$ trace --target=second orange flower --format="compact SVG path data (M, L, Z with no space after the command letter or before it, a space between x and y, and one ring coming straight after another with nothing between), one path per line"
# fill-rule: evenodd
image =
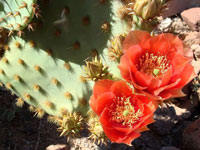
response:
M194 69L190 63L191 58L184 56L184 49L182 41L177 37L171 34L161 34L157 36L152 37L148 32L138 30L130 32L126 38L123 44L123 51L124 55L122 56L120 61L119 68L121 72L123 78L129 82L134 85L134 87L144 94L152 98L152 99L163 100L174 97L179 97L184 96L182 88L196 76Z

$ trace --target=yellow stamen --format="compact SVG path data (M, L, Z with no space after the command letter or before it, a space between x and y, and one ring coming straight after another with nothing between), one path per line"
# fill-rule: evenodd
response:
M116 97L118 98L114 99L114 103L110 106L109 111L110 115L112 116L111 121L113 121L121 124L125 126L126 124L126 126L130 126L131 128L132 124L134 124L142 115L142 113L140 109L135 110L135 109L130 100L132 98L128 97L129 98L123 97Z
M152 75L157 76L161 74L165 73L170 66L170 62L167 58L167 56L163 56L159 54L161 53L156 54L150 53L146 52L148 53L144 53L146 54L144 55L139 59L139 63L136 66L140 71L149 74L147 75Z

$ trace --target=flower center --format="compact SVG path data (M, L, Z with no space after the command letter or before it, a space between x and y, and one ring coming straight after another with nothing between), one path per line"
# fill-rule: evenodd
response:
M163 56L158 53L157 55L156 55L152 53L148 53L148 52L143 55L143 56L139 58L139 62L136 66L138 69L140 71L150 75L153 74L151 75L157 76L162 74L165 73L170 66L170 62L167 58L166 56Z
M111 120L114 121L118 123L120 123L125 126L126 125L131 127L131 125L135 123L142 115L142 113L139 108L136 112L134 105L133 107L130 101L130 97L127 98L123 97L116 97L118 98L114 99L114 103L110 106L110 108L109 110L111 117L112 115Z

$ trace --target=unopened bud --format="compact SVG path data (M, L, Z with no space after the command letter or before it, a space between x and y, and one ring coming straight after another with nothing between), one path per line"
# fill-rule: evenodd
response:
M141 17L145 20L147 20L154 17L160 13L161 7L162 5L161 0L136 0L136 2L134 6L134 10L137 15Z

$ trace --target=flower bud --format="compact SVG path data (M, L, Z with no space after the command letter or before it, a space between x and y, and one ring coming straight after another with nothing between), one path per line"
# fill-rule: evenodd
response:
M109 53L108 55L110 59L116 61L114 60L119 60L120 58L123 54L122 47L122 43L124 39L124 36L122 35L118 35L120 36L117 36L111 40L111 44L109 48L108 47Z
M86 66L84 66L83 70L84 68L85 79L95 81L102 79L109 78L110 76L109 72L108 71L108 67L103 64L101 59L96 56L97 57L95 57L90 61L86 61Z
M136 2L134 6L134 10L137 15L141 17L145 20L147 20L154 17L160 13L160 10L162 5L161 0L136 0Z
M99 120L99 118L96 114L96 113L91 110L88 113L88 122L89 130L90 134L89 139L93 140L93 141L98 143L96 144L104 144L106 145L108 141L108 139L105 134L102 126Z

